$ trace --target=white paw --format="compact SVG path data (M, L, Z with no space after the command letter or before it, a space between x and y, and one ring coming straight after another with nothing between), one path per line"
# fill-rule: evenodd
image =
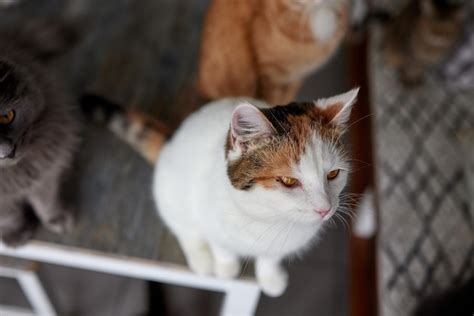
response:
M282 295L286 289L288 284L288 276L287 272L281 269L280 271L275 271L274 273L261 275L258 279L258 283L264 294L265 294L271 297L277 297Z
M216 276L221 277L219 278L231 279L237 277L240 272L241 268L240 262L236 260L231 260L233 261L216 261L215 272Z
M209 275L213 273L213 259L210 252L207 248L203 246L198 249L194 249L192 252L187 254L186 258L189 266L192 271L198 274L205 275Z

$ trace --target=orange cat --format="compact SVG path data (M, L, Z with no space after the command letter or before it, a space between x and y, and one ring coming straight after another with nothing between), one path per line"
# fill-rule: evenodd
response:
M285 104L293 100L305 76L319 67L329 59L342 41L348 24L349 0L212 0L205 21L203 29L199 70L198 89L202 96L212 99L228 96L249 96L262 99L271 104Z

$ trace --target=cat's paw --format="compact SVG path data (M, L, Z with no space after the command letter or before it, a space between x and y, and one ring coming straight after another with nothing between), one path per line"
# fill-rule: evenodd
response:
M69 232L73 229L75 223L75 219L74 214L71 210L66 210L53 217L49 219L43 223L50 231L60 234L63 234Z
M3 243L10 247L15 248L23 245L27 242L33 237L36 227L36 225L31 224L27 224L22 227L15 230L9 231L10 232L1 233L1 239Z
M230 260L224 261L220 260L216 260L215 267L215 275L221 278L230 279L234 278L238 276L241 270L241 266L239 261L237 260Z
M279 271L274 271L273 273L263 274L258 277L258 283L264 294L265 294L271 297L277 297L282 295L285 291L287 287L288 283L288 276L287 272L282 269L277 270Z
M203 246L187 252L186 255L187 262L191 270L196 273L202 275L209 275L213 273L213 259L209 249Z

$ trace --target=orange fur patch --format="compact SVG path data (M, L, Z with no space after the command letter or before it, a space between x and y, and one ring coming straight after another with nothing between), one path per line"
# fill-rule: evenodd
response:
M323 111L311 103L292 104L286 106L282 106L261 110L274 127L277 134L269 139L261 140L256 140L248 145L246 150L240 158L229 163L228 170L229 177L234 187L245 190L250 189L253 185L258 184L266 188L273 188L279 185L275 178L283 176L293 177L291 166L298 162L301 156L305 151L311 137L315 132L325 141L339 145L340 130L330 122L341 108L343 104L337 104L328 107ZM230 151L233 145L230 138L225 148Z
M156 162L162 147L166 141L166 137L168 132L164 125L157 121L139 112L130 111L126 114L130 123L127 131L124 131L125 134L129 134L127 138L131 145L143 155L146 160L153 164Z

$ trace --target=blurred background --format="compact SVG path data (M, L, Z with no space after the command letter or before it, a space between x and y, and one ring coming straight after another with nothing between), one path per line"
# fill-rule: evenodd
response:
M348 18L342 27L344 35L328 55L301 78L302 84L293 99L314 100L343 92L355 86L361 86L360 98L351 119L351 130L345 141L351 150L354 171L349 191L354 193L354 212L358 220L345 215L345 220L328 226L319 243L303 256L287 261L291 284L280 298L261 297L255 315L439 315L455 306L467 316L473 313L472 304L474 265L473 181L474 75L474 39L471 3L459 1L361 1L355 1L335 18ZM73 26L80 36L76 45L51 65L77 99L85 93L96 93L122 105L140 110L158 119L169 131L173 131L185 117L212 97L197 89L203 43L203 27L210 0L124 0L104 1L82 0L40 0L0 1L0 28L10 29L16 25L44 20L53 20ZM128 147L102 128L85 121L83 150L75 163L74 174L67 184L81 213L78 228L69 236L59 237L42 230L35 237L42 242L133 258L182 263L182 256L174 239L157 220L150 192L151 167ZM34 268L58 315L218 315L224 294L44 263ZM17 281L10 278L0 278L0 305L30 306ZM447 44L441 48L429 41L433 38Z

